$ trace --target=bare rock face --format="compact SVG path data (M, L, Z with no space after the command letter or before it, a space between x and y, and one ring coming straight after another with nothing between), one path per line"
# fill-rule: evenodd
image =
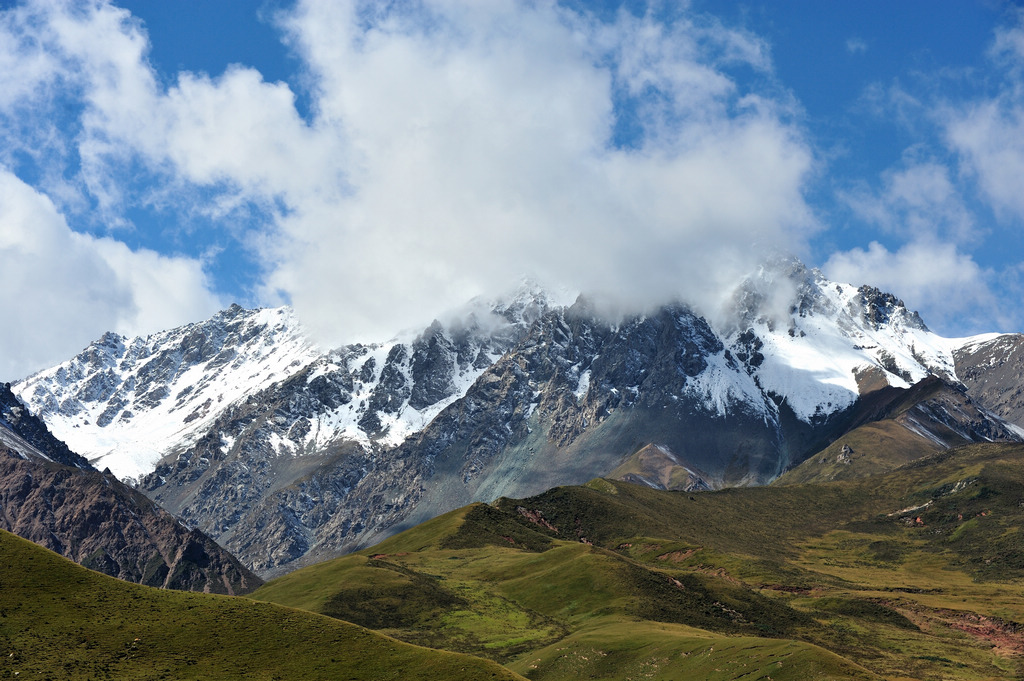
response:
M872 328L877 330L884 325L890 324L895 318L899 318L906 327L924 330L928 330L917 312L908 310L902 301L889 293L883 292L876 288L865 285L858 288L858 296L855 301L862 320Z
M968 344L954 352L957 375L975 400L1011 423L1024 427L1024 334L1003 334L981 342Z
M5 447L0 447L0 526L90 568L118 578L155 587L229 594L247 593L263 582L199 530L190 530L139 493L127 487L108 474L73 469L57 464L27 460Z
M43 546L92 569L125 580L163 588L231 594L247 593L263 582L202 532L188 528L145 496L123 484L107 471L100 473L53 436L10 392L9 386L0 386L0 527Z

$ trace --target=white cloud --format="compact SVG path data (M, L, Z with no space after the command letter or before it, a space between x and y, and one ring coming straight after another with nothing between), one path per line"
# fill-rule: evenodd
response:
M959 155L964 171L976 178L983 195L1003 220L1024 221L1024 194L1021 190L1021 179L1024 175L1024 86L1021 79L1024 74L1024 11L1017 11L1017 25L998 28L990 56L1004 71L997 95L943 106L938 116L948 146Z
M0 335L0 380L13 380L69 357L106 331L115 330L125 333L151 332L182 321L182 315L204 316L219 307L218 302L209 292L200 266L189 259L168 257L147 251L132 252L123 244L107 239L98 239L71 231L51 201L5 170L0 168L0 293L0 314L5 332Z
M428 2L429 30L396 9L383 18L365 18L351 4L306 2L289 25L292 44L309 64L317 89L318 131L331 126L344 134L351 150L350 193L307 201L280 224L291 245L277 260L269 285L288 292L298 308L329 336L392 327L396 319L412 320L480 292L513 282L526 271L541 279L586 290L613 292L633 305L681 293L702 298L760 257L760 247L794 245L814 224L801 192L812 158L797 129L786 123L773 102L744 95L707 53L756 56L755 68L765 67L762 46L736 49L747 37L716 27L683 22L669 28L621 13L615 25L601 25L548 4ZM613 146L618 97L632 98L643 135L633 149Z
M904 245L894 252L877 242L872 242L867 249L855 248L848 251L834 253L821 269L831 279L856 285L868 284L889 291L902 298L909 308L918 310L927 324L935 330L948 335L969 335L979 328L992 329L993 320L1002 328L1012 328L1022 320L1015 307L1000 301L992 289L993 273L980 267L970 255L959 252L953 244L936 242L925 238Z
M59 59L53 55L39 49L33 38L25 33L24 25L31 20L30 8L22 6L10 9L0 14L0 73L4 74L4 87L0 89L0 111L5 110L19 103L45 95L59 75Z
M877 192L864 187L840 193L841 197L860 219L878 226L888 233L907 239L941 240L957 244L970 243L978 238L978 229L972 214L968 209L958 187L950 177L949 169L943 164L929 160L918 161L908 158L902 168L886 170L882 175L882 186Z
M110 238L90 239L86 238L86 242L115 273L119 282L131 293L132 305L118 309L118 320L113 329L128 335L147 334L166 329L188 320L202 319L223 307L225 302L211 292L211 285L200 261L185 257L163 255L147 249L132 250L123 243Z
M946 128L947 140L951 147L960 154L964 168L976 178L984 195L995 209L1007 219L1024 220L1024 194L1021 190L1021 179L1024 175L1024 101L1004 97L997 100L979 102L957 111L948 121Z
M865 91L864 101L875 115L894 121L913 139L899 164L884 171L876 188L863 183L838 193L862 226L880 229L890 247L873 241L867 249L857 248L832 254L824 269L830 276L856 283L866 283L889 288L923 311L926 320L953 333L969 333L996 328L1016 331L1024 321L1017 302L1021 288L1020 257L1010 245L1019 240L1007 231L1019 229L1024 215L1024 199L1019 178L1024 177L1024 45L1024 12L1017 12L1014 25L998 27L988 55L996 69L969 74L981 96L954 98L941 94L956 78L956 88L963 91L965 72L953 70L912 75L909 86L898 81L887 87L876 84ZM997 219L993 221L984 208L990 206Z
M998 27L995 32L995 39L989 53L991 58L997 62L1001 62L1012 71L1019 71L1024 63L1024 10L1018 9L1015 14L1016 25Z
M627 304L654 303L679 294L706 301L724 284L750 270L766 250L798 249L817 225L802 193L814 159L799 127L790 120L789 95L743 90L727 71L737 64L770 73L769 49L754 36L693 15L667 24L621 12L611 25L548 3L452 0L386 5L370 2L301 2L283 24L289 43L307 66L313 113L305 120L296 111L294 93L284 83L268 83L253 69L235 67L220 75L181 73L172 87L162 87L146 60L148 36L126 12L99 0L81 4L32 2L40 53L56 55L82 110L73 139L85 190L109 225L124 224L125 208L146 201L170 205L196 187L212 190L212 200L178 208L219 217L255 204L272 224L255 225L240 237L263 258L265 299L290 298L306 321L331 341L394 331L397 324L415 324L473 295L507 287L526 273L555 285L608 292ZM114 243L93 240L90 250L117 264L135 302L152 299L162 284ZM150 196L133 196L129 173L141 170L161 180ZM201 281L201 267L185 260L161 274L171 280ZM179 311L202 305L204 287L199 283L179 300ZM632 131L628 144L617 145L615 135L624 128Z
M854 36L847 39L846 44L846 49L849 54L861 54L867 52L868 46L866 42L861 38Z

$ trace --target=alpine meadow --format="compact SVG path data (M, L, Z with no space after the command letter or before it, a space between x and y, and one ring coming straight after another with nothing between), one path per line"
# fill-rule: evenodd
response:
M0 678L175 680L490 679L652 681L986 681L1024 678L1024 136L1024 10L1009 0L753 4L736 0L284 0L154 3L143 0L0 0L0 628Z

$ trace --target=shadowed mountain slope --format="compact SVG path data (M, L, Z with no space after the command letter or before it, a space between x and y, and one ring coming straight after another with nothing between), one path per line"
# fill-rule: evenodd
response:
M7 388L0 387L0 527L96 570L125 580L166 588L232 594L248 592L263 582L201 531L188 528L141 493L123 484L108 472L100 473L48 433L40 421L33 418Z

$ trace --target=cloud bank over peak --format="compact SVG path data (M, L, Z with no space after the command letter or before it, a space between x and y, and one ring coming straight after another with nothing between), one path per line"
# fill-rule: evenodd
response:
M30 2L5 16L8 34L34 37L0 60L35 63L34 84L15 88L5 111L28 106L53 114L66 101L30 98L42 83L69 82L78 114L62 123L79 129L71 148L51 148L80 197L109 229L133 228L124 217L132 200L164 205L205 191L213 195L189 208L215 221L252 209L263 217L236 234L257 260L259 296L265 302L289 302L326 343L375 336L422 321L477 294L501 292L527 274L547 284L612 295L623 305L652 304L682 294L702 301L753 266L765 246L798 248L816 223L801 193L814 161L785 92L745 90L729 72L744 68L772 81L768 47L754 36L682 10L669 17L620 11L610 23L553 3L435 1L416 3L302 1L278 19L285 39L304 65L311 110L300 115L294 93L286 83L268 83L253 69L235 65L217 76L184 72L164 87L147 60L148 38L143 26L121 8L96 0L86 3ZM143 191L124 177L147 177ZM74 210L74 192L60 208Z
M756 262L765 246L798 245L815 222L801 194L814 157L781 100L741 89L725 67L769 70L765 47L746 34L682 18L670 24L621 12L610 25L552 4L437 2L372 12L373 4L304 2L287 23L289 39L308 65L316 94L314 131L344 141L346 191L305 196L279 226L292 245L274 264L268 284L286 293L328 335L381 330L396 319L414 319L440 302L451 306L475 294L508 287L526 273L545 283L617 296L623 304L655 303L682 294L703 299Z
M134 333L199 319L224 302L290 304L323 344L375 339L422 324L477 295L501 295L527 276L552 289L584 291L614 308L637 310L680 298L713 315L736 283L774 253L815 254L831 277L890 287L934 324L937 314L955 322L970 314L1011 324L1021 316L999 316L1001 295L1019 288L1022 268L983 265L977 250L993 235L1019 228L1024 215L1016 180L1024 169L1021 14L995 31L989 52L990 80L972 96L940 98L944 76L932 74L929 83L867 84L863 100L914 140L899 157L855 178L827 176L825 136L841 124L816 120L782 82L767 39L680 3L626 3L614 11L578 0L424 0L389 4L368 0L299 0L282 4L272 23L291 56L289 82L271 80L254 67L236 63L210 72L159 69L147 25L110 0L23 0L0 8L0 181L10 202L0 221L5 257L25 261L7 268L12 282L36 268L38 292L0 302L0 315L39 328L0 347L10 374L67 356L109 328ZM887 48L869 28L850 26L833 46L845 64L868 64ZM42 313L60 316L64 299L78 301L69 313L77 335L58 346ZM929 261L951 269L942 281L927 278ZM80 288L56 264L91 280ZM849 215L852 229L825 226ZM47 360L28 351L47 348Z

